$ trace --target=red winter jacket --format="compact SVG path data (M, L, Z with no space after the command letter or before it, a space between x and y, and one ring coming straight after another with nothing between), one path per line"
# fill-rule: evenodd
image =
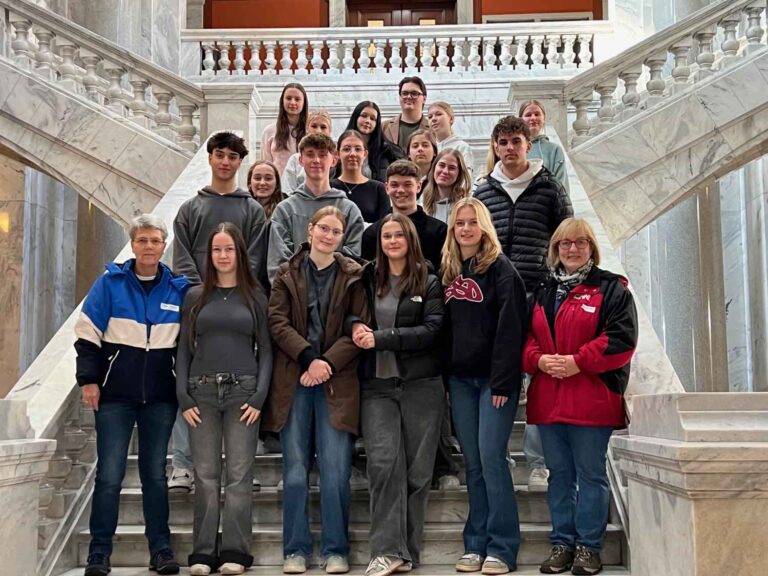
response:
M536 293L529 334L523 353L523 370L534 376L528 392L527 419L530 424L566 423L576 425L626 427L626 416L622 396L627 384L631 359L637 343L637 322L635 306L625 278L594 267L584 282L571 290L554 316L555 297L557 285L553 279L540 286ZM557 379L539 370L538 363L543 354L572 355L581 372L568 378Z

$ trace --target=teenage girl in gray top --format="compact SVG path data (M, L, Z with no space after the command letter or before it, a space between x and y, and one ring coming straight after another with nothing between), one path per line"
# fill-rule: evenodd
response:
M184 302L176 368L178 398L183 416L190 427L190 440L196 475L193 552L188 559L192 575L205 576L217 570L222 574L240 574L254 562L250 552L253 461L257 442L257 422L269 387L272 368L272 353L267 320L267 302L251 272L242 233L234 224L225 222L215 228L208 242L207 268L204 283L188 292ZM220 511L222 438L227 449L226 486L220 547L217 541Z

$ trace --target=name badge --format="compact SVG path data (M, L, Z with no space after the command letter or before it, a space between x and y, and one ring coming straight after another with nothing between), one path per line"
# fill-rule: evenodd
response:
M160 306L161 310L163 310L175 312L179 312L179 307L180 306L166 303L161 303Z
M596 311L596 307L594 306L590 306L585 304L581 304L583 305L581 306L584 311L590 313L595 313Z

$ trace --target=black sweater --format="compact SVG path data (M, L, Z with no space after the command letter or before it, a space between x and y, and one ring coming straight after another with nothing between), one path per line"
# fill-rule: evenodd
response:
M484 274L473 273L469 259L462 263L462 274L445 289L448 334L451 342L444 350L451 353L448 374L461 377L489 378L492 394L513 397L519 394L522 372L522 352L526 337L528 320L526 295L524 283L509 259L501 254Z
M417 231L423 255L432 267L432 272L439 276L442 249L447 233L447 225L443 222L426 214L421 206L417 206L417 211L409 215ZM363 231L361 258L368 260L374 260L376 256L376 251L380 228L382 224L380 220Z
M392 211L391 203L387 194L384 184L375 180L368 180L367 182L358 184L348 183L336 178L330 181L331 187L345 192L348 199L355 203L361 211L364 222L369 223L376 222Z

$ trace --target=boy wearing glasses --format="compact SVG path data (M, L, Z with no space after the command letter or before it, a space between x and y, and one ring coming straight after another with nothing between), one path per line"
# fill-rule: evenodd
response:
M346 195L343 191L330 187L329 171L336 163L336 145L329 136L322 134L308 134L299 143L299 161L306 174L305 181L290 197L277 205L271 219L267 264L267 271L271 284L279 266L290 258L308 238L308 225L315 212L326 206L335 206L344 214L347 223L341 251L359 258L364 224L360 210Z
M428 119L423 115L423 111L427 93L426 87L422 79L416 76L402 78L399 84L399 101L402 113L385 121L382 125L384 137L390 142L399 146L402 150L406 150L408 140L412 133L419 129L429 129Z

